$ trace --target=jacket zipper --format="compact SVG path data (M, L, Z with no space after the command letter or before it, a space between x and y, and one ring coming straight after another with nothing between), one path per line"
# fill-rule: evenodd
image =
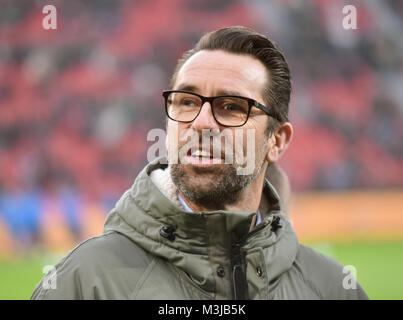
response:
M233 267L232 274L233 292L233 296L234 300L246 300L247 287L246 278L245 274L242 267L242 259L240 250L241 246L239 242L235 242L232 246L232 259Z
M243 265L241 253L241 243L247 240L245 239L250 236L259 230L265 227L273 222L279 219L273 219L262 224L257 228L253 230L244 237L243 241L239 242L234 242L231 249L232 253L232 274L233 292L233 296L234 300L247 300L247 285L246 276L243 269Z

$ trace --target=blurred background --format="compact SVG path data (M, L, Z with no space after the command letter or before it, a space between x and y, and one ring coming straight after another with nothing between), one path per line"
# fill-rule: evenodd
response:
M190 49L204 32L231 25L242 25L252 27L275 41L284 52L290 65L293 78L293 91L289 117L295 130L293 143L279 164L287 172L293 191L290 216L301 242L356 268L358 280L372 299L403 299L403 102L403 1L265 0L160 0L112 1L106 0L66 1L0 0L0 299L28 299L40 278L45 265L53 264L83 240L101 233L106 215L147 162L147 150L155 142L146 142L149 129L164 128L164 112L161 91L167 89L172 70L183 51ZM48 3L57 8L57 30L44 30L42 9ZM357 11L357 29L344 30L343 25L343 5L353 4Z

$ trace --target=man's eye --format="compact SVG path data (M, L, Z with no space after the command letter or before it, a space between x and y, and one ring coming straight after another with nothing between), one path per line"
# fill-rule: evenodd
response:
M181 105L186 106L194 106L196 104L194 100L189 99L186 99L182 100L182 101Z
M224 105L224 109L227 111L242 111L242 107L238 105L231 103L232 104L228 104Z

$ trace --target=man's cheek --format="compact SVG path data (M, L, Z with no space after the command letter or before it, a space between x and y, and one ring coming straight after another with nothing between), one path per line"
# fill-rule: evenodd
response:
M169 121L168 120L167 130L167 134L166 141L168 157L168 163L173 164L177 164L178 162L178 140L179 135L178 124L177 122Z
M237 175L249 175L253 173L255 169L256 163L256 146L255 129L247 129L241 137L240 132L238 141L242 141L242 145L237 143L236 148L236 163L238 164L237 169Z
M179 143L179 161L183 164L189 164L188 157L187 157L189 153L191 154L199 149L198 143L199 141L199 137L196 131L195 131L191 129L185 129L187 130L183 130L180 132Z

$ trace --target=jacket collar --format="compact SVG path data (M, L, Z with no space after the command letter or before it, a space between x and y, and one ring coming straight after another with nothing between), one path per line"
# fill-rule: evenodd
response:
M155 184L150 176L154 170L168 168L164 158L160 158L147 165L137 177L132 187L121 198L107 217L104 228L104 233L113 231L121 233L128 237L145 250L168 261L191 276L194 281L205 290L214 291L214 278L209 256L209 244L214 243L224 243L243 242L243 250L248 251L260 246L265 253L266 259L265 264L269 270L268 274L272 279L291 267L296 256L298 241L287 217L281 211L278 194L266 179L263 193L270 205L270 210L263 213L263 221L249 234L249 230L255 211L243 211L233 212L220 210L211 212L188 212L181 208L177 200ZM283 228L272 229L272 225L278 216L283 222ZM165 226L165 231L172 231L173 237L164 237L162 230Z

